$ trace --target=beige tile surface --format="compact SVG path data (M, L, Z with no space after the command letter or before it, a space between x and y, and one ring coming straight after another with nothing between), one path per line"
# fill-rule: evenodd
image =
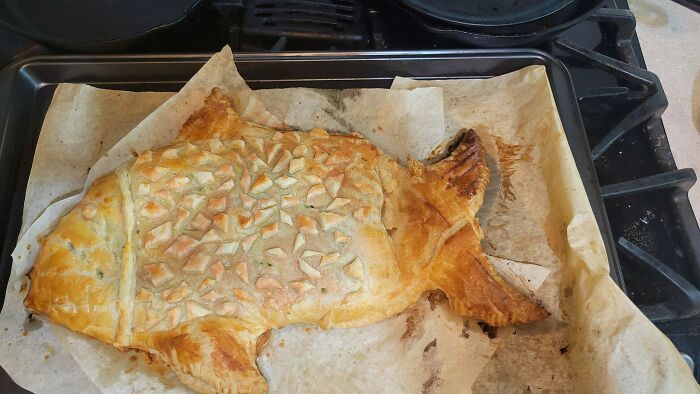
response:
M679 168L693 168L700 176L700 15L669 0L629 0L630 7L637 19L637 32L648 69L659 76L668 99L669 105L662 117L674 157ZM700 184L696 184L690 192L690 198L694 208L696 218L700 218Z

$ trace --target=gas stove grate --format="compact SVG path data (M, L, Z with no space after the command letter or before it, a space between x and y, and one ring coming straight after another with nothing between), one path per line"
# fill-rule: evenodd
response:
M624 0L612 0L608 8L600 9L579 26L574 27L555 40L545 49L554 54L570 68L581 111L612 231L617 240L616 246L623 276L622 288L645 315L664 331L687 359L697 379L700 375L700 369L694 361L700 358L700 252L700 231L687 195L697 178L693 169L677 169L670 150L663 125L660 118L668 103L657 76L646 70L635 34L636 21L633 14L627 9ZM577 38L580 31L593 32L589 24L596 24L599 38L583 45Z
M364 8L355 0L252 0L246 7L243 19L242 30L245 35L260 39L270 39L274 42L282 37L295 39L301 42L308 41L316 42L325 41L332 45L341 45L358 48L366 46L369 40L369 36L365 25Z
M623 118L590 150L594 160L598 159L614 142L619 140L626 133L638 126L652 117L660 116L667 106L667 100L664 93L660 88L661 84L657 76L648 71L608 57L570 42L558 39L553 42L555 46L575 56L585 59L588 63L611 73L620 79L640 87L644 99L638 104ZM625 96L633 93L627 88L617 87L617 93L625 92ZM589 93L586 98L591 98Z
M653 73L644 69L632 44L635 39L635 19L631 12L621 9L601 9L588 20L601 25L601 31L612 31L615 45L606 47L607 54L600 53L601 47L589 49L563 38L556 39L551 48L563 54L559 57L572 67L601 70L613 77L611 86L586 86L582 82L576 90L584 119L596 118L593 113L604 108L612 112L597 117L613 119L608 129L590 121L586 125L606 207L613 231L629 296L651 320L663 327L668 322L697 318L700 314L700 232L686 193L698 178L692 169L677 169L670 154L660 116L668 104L659 80ZM669 332L670 337L679 348L697 358L697 353L685 338L681 340ZM631 156L630 144L649 144L653 148ZM623 115L611 113L622 108L628 109Z
M700 316L700 291L681 276L655 257L628 240L622 237L617 240L617 248L633 260L645 265L651 268L665 279L669 286L670 297L672 300L650 305L640 305L640 309L650 320L660 323L695 317Z

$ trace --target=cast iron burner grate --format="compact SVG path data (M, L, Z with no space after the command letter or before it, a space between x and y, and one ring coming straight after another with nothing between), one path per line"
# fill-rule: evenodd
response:
M242 27L243 33L250 39L278 41L281 37L292 39L303 47L305 41L317 46L319 42L325 42L331 45L338 45L351 48L365 47L369 39L362 7L357 0L254 0L245 6ZM284 49L279 44L275 49Z
M625 287L631 298L652 321L661 323L700 315L700 291L696 288L700 282L700 233L686 194L696 180L695 173L690 169L676 169L671 157L654 157L654 150L637 149L633 155L630 146L641 142L667 144L660 116L667 106L667 101L657 76L640 67L631 45L636 21L630 11L619 9L600 9L589 19L607 27L613 26L616 33L617 60L562 38L554 40L553 47L564 54L559 58L569 64L576 63L603 70L615 77L617 84L609 86L579 86L576 91L588 132L589 140L609 218L617 240ZM613 119L611 127L597 129L596 118ZM657 201L669 209L664 211L648 206L651 201ZM640 273L654 276L651 280L636 278ZM610 114L598 112L607 105Z
M622 287L638 307L665 332L684 355L697 379L700 374L693 361L700 356L700 232L686 193L697 179L693 169L676 169L660 117L668 103L658 78L645 68L635 36L635 17L626 9L602 8L583 23L597 23L601 38L589 48L576 41L577 29L584 29L583 24L573 28L551 43L547 48L570 68L586 129L611 228L617 240L616 245L623 275ZM622 1L612 1L611 6L625 5Z

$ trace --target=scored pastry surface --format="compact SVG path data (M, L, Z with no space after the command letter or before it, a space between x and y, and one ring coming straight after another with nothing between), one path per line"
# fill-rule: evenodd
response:
M164 148L139 154L134 162L97 181L82 200L44 240L31 277L31 286L25 305L56 322L116 346L144 350L174 369L182 381L201 392L262 391L267 387L254 362L265 331L295 323L314 323L324 327L355 327L383 320L413 305L425 290L443 289L454 311L498 326L532 321L547 317L547 311L513 289L495 274L480 246L481 233L476 217L488 179L483 150L475 133L467 132L449 157L431 166L412 161L408 168L402 167L366 140L356 136L331 134L319 128L306 132L272 130L241 120L227 99L215 90L202 108L187 121L177 141Z
M128 171L129 189L135 210L136 293L151 295L137 298L134 308L134 331L160 331L174 328L183 322L211 314L225 316L237 314L264 325L269 311L291 310L306 299L313 299L315 303L330 305L361 289L365 283L363 263L348 235L358 233L361 226L383 227L380 211L384 197L381 181L374 168L378 154L367 146L362 150L357 149L358 144L367 145L366 141L356 138L330 138L329 134L287 132L258 137L180 141L165 149L143 154Z

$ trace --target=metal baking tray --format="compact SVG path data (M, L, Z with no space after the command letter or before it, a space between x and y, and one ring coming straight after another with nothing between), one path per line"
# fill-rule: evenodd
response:
M622 288L621 272L604 206L569 73L561 62L540 51L525 49L512 50L478 50L399 52L253 53L242 53L235 56L237 68L252 88L309 87L340 89L366 87L388 88L395 76L423 79L483 78L504 74L531 65L545 65L563 126L606 246L612 277ZM209 58L211 54L170 54L166 55L106 55L44 56L29 58L9 66L0 75L0 231L1 237L0 274L0 305L3 300L12 262L10 254L15 245L20 226L26 187L38 135L46 112L57 84L64 82L89 84L101 88L142 91L177 91Z

